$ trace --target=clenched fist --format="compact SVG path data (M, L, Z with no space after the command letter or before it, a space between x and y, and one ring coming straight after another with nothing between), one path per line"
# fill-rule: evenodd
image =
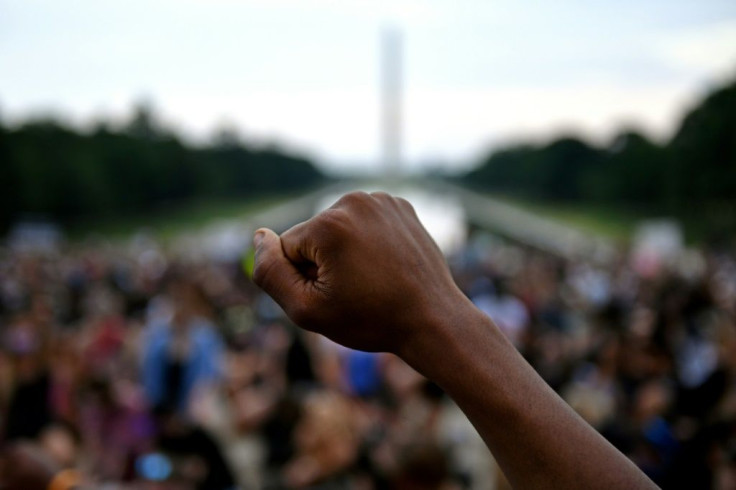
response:
M290 229L279 236L269 229L259 229L255 235L256 255L253 280L278 302L292 320L301 327L320 333L348 347L370 351L386 351L400 353L406 349L435 322L467 301L454 283L440 250L419 221L413 208L406 200L381 193L354 192L344 196L331 207L313 218Z
M346 346L364 350L394 352L444 389L472 421L514 487L529 489L651 489L657 487L625 457L593 430L545 383L486 315L472 305L455 285L439 249L421 225L409 203L384 193L358 193L348 194L324 212L278 236L268 229L257 230L254 280L281 305L292 320L304 328L319 332Z

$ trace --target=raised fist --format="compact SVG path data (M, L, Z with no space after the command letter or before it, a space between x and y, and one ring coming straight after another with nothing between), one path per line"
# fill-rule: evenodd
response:
M256 255L253 280L279 303L291 319L299 326L323 334L341 344L361 350L401 353L434 322L466 302L453 280L441 252L419 221L413 208L406 200L381 193L354 192L344 196L330 208L309 220L293 227L279 236L269 229L259 229L255 235Z

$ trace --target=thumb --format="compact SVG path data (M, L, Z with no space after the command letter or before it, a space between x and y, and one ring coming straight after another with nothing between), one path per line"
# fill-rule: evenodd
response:
M256 231L254 236L255 254L253 273L253 281L278 303L288 314L296 305L301 303L304 293L302 286L305 282L303 277L295 265L284 255L280 236L268 228L261 228Z

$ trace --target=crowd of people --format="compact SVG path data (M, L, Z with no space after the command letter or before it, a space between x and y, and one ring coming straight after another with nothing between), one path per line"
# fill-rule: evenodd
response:
M251 282L241 262L175 254L150 239L140 238L125 246L89 244L42 252L3 249L0 254L0 482L10 486L29 458L43 462L50 474L73 468L91 488L197 489L504 489L505 481L479 437L444 392L394 355L353 351L292 325L274 302ZM736 257L725 251L693 252L685 263L676 260L643 265L622 252L614 262L563 259L478 232L461 252L448 257L456 282L477 307L489 315L537 371L579 414L664 488L734 488L736 478Z

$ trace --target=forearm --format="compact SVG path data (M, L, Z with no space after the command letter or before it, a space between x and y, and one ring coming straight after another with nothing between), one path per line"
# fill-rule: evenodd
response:
M463 298L462 307L454 309L452 318L445 318L427 326L427 330L401 353L407 362L441 386L456 402L472 422L491 450L507 477L515 488L533 489L544 488L619 488L623 489L656 488L632 463L606 441L585 422L543 381L490 320Z

